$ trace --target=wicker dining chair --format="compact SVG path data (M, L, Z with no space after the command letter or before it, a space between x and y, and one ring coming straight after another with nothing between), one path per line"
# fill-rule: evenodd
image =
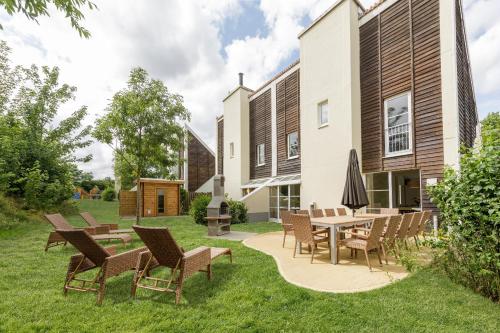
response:
M328 247L330 252L330 256L331 258L330 237L322 230L314 231L309 216L304 214L291 214L291 221L293 226L295 238L295 244L293 256L295 258L297 250L297 245L300 244L299 249L299 253L302 253L302 243L307 244L309 249L311 253L311 263L313 263L314 255L318 244L323 243L328 243Z
M380 214L392 215L396 215L399 214L399 209L397 208L380 208Z
M282 246L283 248L285 244L286 236L289 234L293 235L293 226L291 223L291 216L292 212L287 210L281 210L280 213L281 220L281 224L283 231L283 241Z
M423 214L416 237L417 241L421 241L420 240L418 236L421 235L425 240L425 232L426 224L428 223L432 213L432 211L428 210L427 210L423 212Z
M383 233L381 241L381 246L384 257L386 264L388 264L387 255L387 251L391 248L393 248L397 258L398 254L395 248L396 234L398 230L402 220L403 216L401 215L391 215L387 220L386 227Z
M346 209L344 208L337 208L337 212L339 216L343 216L347 215Z
M118 229L118 224L114 223L99 223L90 212L81 212L80 215L87 224L92 227L101 227L105 228L106 233L112 234L127 233L134 233L133 229Z
M405 241L409 228L413 218L413 213L407 213L402 215L402 219L395 238L395 244L396 250L399 254L399 245L400 243Z
M312 209L311 212L311 217L315 218L324 217L324 214L322 209Z
M71 256L64 285L64 295L67 295L68 290L72 290L88 292L95 292L97 295L97 304L101 304L104 297L106 280L111 277L117 276L124 272L135 269L140 253L146 250L146 247L136 249L117 254L114 246L105 248L98 244L92 236L86 230L63 230L57 229L58 234L75 247L81 253ZM80 274L94 269L98 269L97 273L92 280L84 279L79 277ZM79 284L75 286L75 282Z
M327 209L323 210L325 211L325 216L330 217L336 216L335 209Z
M380 256L381 238L387 218L385 217L379 217L374 219L369 229L367 229L367 234L362 237L352 231L338 231L341 233L350 234L352 237L341 240L337 242L337 262L338 260L339 250L340 246L344 246L353 250L363 250L365 254L366 261L371 272L372 268L369 260L368 251L375 250L377 254L380 265L382 265L381 257ZM351 258L352 256L352 250L351 252ZM364 228L358 228L361 229L366 229Z
M137 263L131 291L132 296L135 296L137 288L141 288L163 292L175 292L175 303L178 304L180 300L185 279L191 276L197 272L205 272L209 281L211 278L211 264L212 260L221 255L228 255L232 263L232 254L231 249L225 248L212 248L204 246L199 247L190 251L186 252L179 246L171 234L168 228L146 227L135 225L132 227L147 247L147 251L143 251L139 256ZM170 279L155 278L150 276L150 273L153 269L163 267L170 268ZM152 281L152 284L143 283L143 280L148 281ZM177 285L175 289L169 288L173 284ZM164 288L158 285L165 284Z
M305 215L311 216L310 215L309 210L298 210L297 209L296 214Z
M412 221L409 227L408 232L406 236L406 239L414 238L415 244L418 250L419 246L416 238L422 218L423 214L423 212L417 212L413 214L413 216Z
M64 217L60 214L44 214L45 217L54 228L57 231L52 231L49 235L45 248L45 252L51 247L59 245L66 245L66 240L62 236L58 234L57 229L66 230L85 230L91 235L94 240L121 240L125 244L131 242L132 238L129 234L110 234L106 232L109 228L101 226L97 227L93 227L77 228L68 223Z

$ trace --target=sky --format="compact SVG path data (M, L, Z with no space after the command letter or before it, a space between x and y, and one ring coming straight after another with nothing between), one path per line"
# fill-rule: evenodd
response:
M126 0L92 0L99 6L98 10L85 12L84 26L93 34L90 39L81 39L62 14L50 9L51 18L40 18L38 24L21 15L9 16L0 8L0 23L4 28L0 33L0 40L5 40L12 49L12 64L28 66L32 64L58 66L61 70L60 81L77 87L76 99L62 107L56 122L62 120L81 105L88 106L89 114L84 124L94 124L96 118L102 116L114 93L124 88L130 69L139 66L145 68L153 78L162 79L171 92L182 94L186 106L192 114L190 125L209 146L215 147L215 117L222 114L222 99L237 86L239 72L245 73L244 83L247 87L256 88L299 57L297 34L337 0L150 0L146 1ZM500 0L463 0L466 26L479 114L481 119L489 112L500 110L500 19ZM83 170L92 172L97 179L113 175L112 149L96 142L77 155L93 154L93 161L78 166ZM360 0L367 8L376 0Z

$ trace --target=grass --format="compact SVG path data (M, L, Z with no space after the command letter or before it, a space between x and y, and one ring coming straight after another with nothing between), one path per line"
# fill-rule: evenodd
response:
M168 226L183 248L190 249L202 245L232 247L235 258L234 264L229 264L226 258L219 259L213 266L214 279L209 283L204 274L198 274L186 281L181 305L174 306L173 294L161 294L139 289L136 300L129 297L132 272L109 280L103 305L95 306L95 294L71 292L65 298L61 292L68 259L75 251L71 246L51 248L46 254L43 249L50 227L39 223L25 223L0 233L0 332L26 332L67 331L90 332L129 331L208 332L337 332L371 332L375 331L386 332L495 332L500 326L500 309L498 305L452 282L437 269L426 268L401 281L375 291L353 294L332 294L315 292L289 284L280 276L273 258L248 248L237 242L207 239L205 227L194 224L188 216L146 220L143 224ZM80 209L90 211L102 222L117 222L117 204L97 201L82 201ZM279 226L270 222L234 226L234 230L261 232L279 230ZM78 216L68 218L73 225L84 225ZM135 237L129 248L140 246L140 241ZM133 221L120 221L122 227L129 227ZM127 249L117 243L120 251Z

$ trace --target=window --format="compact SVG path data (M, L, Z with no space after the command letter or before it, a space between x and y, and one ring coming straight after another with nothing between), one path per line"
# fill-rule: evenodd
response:
M232 141L230 144L230 158L233 158L234 156L234 144Z
M385 155L387 156L411 153L412 149L412 133L410 92L387 99L384 103L385 115Z
M298 132L291 132L293 133L288 134L287 138L288 156L289 159L293 158L297 158L299 155L299 147L298 136Z
M294 211L300 208L300 184L294 184L290 185L286 185L274 186L270 187L270 219L280 219L279 212L282 210L290 210Z
M157 214L164 214L165 212L165 191L162 189L158 189L157 192Z
M328 101L321 102L323 103L318 104L318 127L322 127L328 125Z
M381 173L366 174L366 187L369 203L367 207L368 212L372 212L376 213L381 208L390 208L389 181L389 175L386 171Z
M257 166L261 166L265 165L265 144L259 144L258 146L257 144L256 155Z

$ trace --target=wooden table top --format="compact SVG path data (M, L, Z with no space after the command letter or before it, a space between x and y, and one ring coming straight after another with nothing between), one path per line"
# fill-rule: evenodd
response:
M358 214L354 215L357 217L368 218L387 217L394 216L401 214L385 214L367 213L360 213L362 214Z
M322 217L316 217L318 218L311 217L310 219L312 224L329 224L333 225L349 223L360 223L369 222L374 218L370 217L355 217L347 215L342 216Z

